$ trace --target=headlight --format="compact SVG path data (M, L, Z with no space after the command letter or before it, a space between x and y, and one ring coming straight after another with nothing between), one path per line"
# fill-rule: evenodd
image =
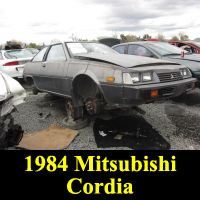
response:
M192 75L189 69L187 68L183 68L179 70L181 71L180 72L184 79L185 78L193 76Z
M135 82L139 82L140 81L140 77L139 73L131 73L132 80L135 84Z
M148 81L152 81L152 76L151 72L145 72L143 73L142 74L142 81L146 81L144 82Z
M128 73L123 73L123 83L125 84L132 85L133 83L131 75Z
M123 73L123 80L124 84L132 85L132 84L141 82L145 82L152 81L152 72L148 72L136 73L132 72L134 73Z
M140 74L138 73L130 73L132 74L128 73L123 73L123 80L124 84L132 85L132 84L140 81Z

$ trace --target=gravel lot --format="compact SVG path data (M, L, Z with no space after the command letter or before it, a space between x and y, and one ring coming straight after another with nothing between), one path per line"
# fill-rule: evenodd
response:
M200 90L196 89L185 96L175 100L170 100L166 102L143 105L140 107L145 110L146 114L142 117L139 115L134 116L131 122L132 126L137 126L137 132L139 129L139 132L132 135L125 130L120 131L124 133L115 134L113 137L109 136L104 137L94 134L93 129L94 120L85 128L79 131L79 134L67 149L85 150L102 149L111 149L115 150L128 149L160 149L156 147L164 147L164 149L175 149L179 150L188 149L192 150L195 149L200 149ZM63 120L65 117L64 103L63 99L45 93L41 93L35 96L30 92L28 90L28 97L26 103L18 106L18 112L13 114L17 123L21 124L26 134L39 130L48 128L50 125L55 124L65 127ZM127 125L119 118L117 124L120 124L122 129ZM46 119L42 120L40 115L48 117Z

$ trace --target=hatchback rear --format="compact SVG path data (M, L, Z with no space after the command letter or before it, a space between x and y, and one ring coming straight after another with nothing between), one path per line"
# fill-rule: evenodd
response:
M29 52L26 50L22 49L18 49L16 50L10 50L6 51L4 50L0 51L0 70L11 77L16 78L23 78L23 76L24 64L28 62L32 59L33 55Z

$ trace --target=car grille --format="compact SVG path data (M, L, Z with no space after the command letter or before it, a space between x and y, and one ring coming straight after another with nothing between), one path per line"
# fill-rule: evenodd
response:
M173 72L169 73L159 73L157 74L159 78L160 82L165 82L176 81L184 79L183 78L180 72Z
M174 88L172 87L168 87L170 88L163 88L159 90L159 95L162 96L169 96L173 94L174 90Z

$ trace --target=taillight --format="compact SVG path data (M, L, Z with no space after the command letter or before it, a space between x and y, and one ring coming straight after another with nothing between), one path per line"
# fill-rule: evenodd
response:
M17 61L14 61L10 62L3 64L3 66L8 66L19 65L19 62Z

